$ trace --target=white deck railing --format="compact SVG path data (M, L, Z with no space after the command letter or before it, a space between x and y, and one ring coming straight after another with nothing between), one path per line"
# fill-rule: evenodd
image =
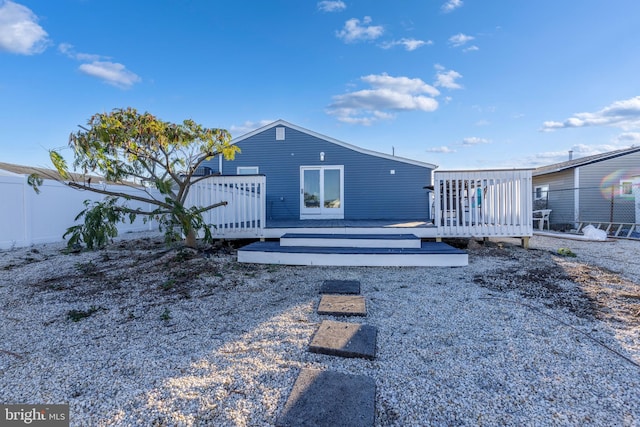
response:
M482 171L434 171L434 222L438 230L438 237L525 237L533 235L532 220L532 170L484 170Z
M266 176L244 175L242 176L212 176L198 182L191 187L186 203L186 207L195 206L203 207L222 202L227 202L227 206L221 206L203 213L203 217L206 223L212 226L211 231L214 237L235 238L244 238L261 237L265 226L266 216L265 208L266 188Z

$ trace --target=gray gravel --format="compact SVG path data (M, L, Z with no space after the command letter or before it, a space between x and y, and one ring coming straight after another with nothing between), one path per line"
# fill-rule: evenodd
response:
M274 424L301 368L329 369L376 379L376 425L582 425L640 425L640 273L638 266L639 241L588 242L533 236L529 252L518 247L515 238L470 246L470 266L459 268L292 267L236 264L233 253L196 254L168 252L153 239L121 241L100 252L62 255L58 244L0 252L0 403L70 403L71 425L165 425L268 426ZM359 280L368 305L366 323L379 328L376 360L344 359L307 352L311 337L323 319L344 320L316 314L320 286L325 279ZM556 255L560 247L570 248L576 258ZM88 316L73 322L69 317L71 309Z

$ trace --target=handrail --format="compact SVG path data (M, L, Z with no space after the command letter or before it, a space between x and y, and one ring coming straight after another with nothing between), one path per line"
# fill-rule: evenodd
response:
M435 209L434 222L438 229L437 233L438 237L524 237L533 235L532 212L532 177L531 170L485 170L481 171L434 171L434 203Z

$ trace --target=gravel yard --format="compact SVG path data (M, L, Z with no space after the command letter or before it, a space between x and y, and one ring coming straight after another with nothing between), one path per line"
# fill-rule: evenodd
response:
M275 422L301 368L315 368L368 376L376 380L376 425L604 425L640 426L640 242L620 240L593 242L534 236L527 251L519 247L516 238L469 245L469 267L446 268L372 267L299 267L237 264L231 247L198 252L169 250L156 235L126 235L102 251L63 254L64 245L43 245L0 252L0 403L70 403L71 426L160 425L271 426ZM361 321L379 328L376 360L346 359L307 352L308 344L322 319L345 320L316 314L320 286L325 279L360 280L369 315ZM568 248L576 257L558 255L559 248Z

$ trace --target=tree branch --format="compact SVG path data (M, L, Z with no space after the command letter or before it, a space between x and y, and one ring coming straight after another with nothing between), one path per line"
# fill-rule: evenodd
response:
M149 199L142 197L119 192L116 192L107 190L103 190L74 182L67 182L65 185L78 190L84 190L106 195L139 201L141 202L153 204L167 209L171 209L171 206L169 204L153 199Z

